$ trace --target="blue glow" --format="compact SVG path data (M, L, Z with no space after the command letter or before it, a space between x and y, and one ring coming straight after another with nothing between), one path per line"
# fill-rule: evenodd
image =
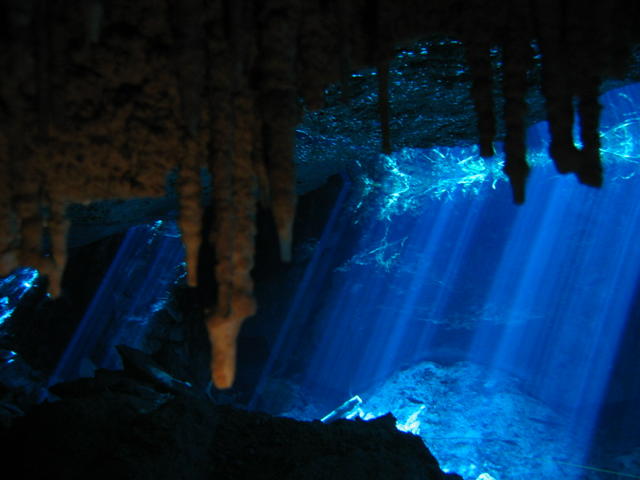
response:
M34 285L39 275L36 269L29 268L19 268L6 277L0 280L0 326L11 316L21 300L24 296Z
M352 209L338 204L324 236L331 239L318 247L302 289L297 293L289 318L252 402L268 409L268 402L261 397L266 376L292 378L326 413L356 394L362 396L361 417L394 412L400 429L421 435L446 469L472 479L541 478L581 479L586 472L623 471L619 468L589 465L602 406L611 388L611 374L636 294L640 269L640 213L638 168L640 160L640 116L634 106L640 104L640 87L631 86L604 94L601 136L606 183L601 190L581 186L574 177L557 175L545 152L549 142L546 123L529 130L529 161L535 165L528 182L527 203L519 208L511 204L509 188L503 176L500 154L494 164L479 158L474 148L408 149L386 158L384 179L376 182L365 178L356 188L366 196ZM640 436L632 447L640 450Z
M18 355L17 352L11 350L1 349L0 350L0 367L2 364L6 365L10 365L8 364L14 363Z
M133 347L140 347L149 321L158 310L162 309L174 283L184 276L184 253L177 226L174 221L157 221L151 224L135 226L128 230L112 263L51 378L49 384L91 375L96 368L119 368L120 361L114 346L124 344Z

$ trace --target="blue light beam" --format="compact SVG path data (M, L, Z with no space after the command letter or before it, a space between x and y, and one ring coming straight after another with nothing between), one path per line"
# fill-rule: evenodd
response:
M605 107L601 120L602 153L605 169L605 184L600 190L582 186L572 177L557 175L547 154L547 124L537 125L528 131L529 160L534 166L528 185L528 202L519 208L510 204L510 190L496 168L475 158L473 151L452 148L400 152L386 163L391 178L378 184L365 180L368 201L379 206L380 214L354 218L346 208L333 228L339 230L340 248L322 255L330 275L296 297L296 311L306 319L313 318L314 331L304 331L305 338L291 337L280 341L307 349L307 364L294 366L305 391L321 405L337 405L356 394L363 394L403 367L425 360L452 362L466 360L486 365L497 376L505 370L520 378L522 391L563 412L568 434L574 436L573 452L562 452L574 464L583 464L587 456L640 273L640 251L635 240L640 236L640 205L636 200L640 185L640 116L635 106L640 104L640 86L630 86L607 93L600 99ZM300 334L299 327L288 330Z
M49 385L93 374L94 368L117 368L121 365L114 347L120 343L133 347L139 347L149 321L155 312L161 308L171 286L181 275L180 265L184 258L184 252L175 222L158 221L153 224L135 226L128 230L113 261L49 381Z

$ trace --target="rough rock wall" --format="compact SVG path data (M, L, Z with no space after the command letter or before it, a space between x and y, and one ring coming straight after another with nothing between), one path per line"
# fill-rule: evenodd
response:
M252 278L256 201L271 207L280 240L280 256L285 261L290 258L292 222L296 206L292 135L304 102L309 108L321 107L324 87L341 80L347 93L349 72L365 64L378 68L382 151L390 152L387 66L395 45L432 35L458 38L466 44L482 155L491 156L495 122L491 85L494 80L488 49L502 46L506 136L506 172L512 182L515 202L522 202L528 169L524 154L524 116L528 68L536 47L542 52L542 82L552 137L550 153L560 172L574 172L582 183L597 186L602 182L599 151L597 95L601 79L623 71L630 45L639 39L634 27L640 15L636 2L617 0L587 6L577 0L491 1L387 1L226 0L136 1L4 0L0 6L0 150L0 276L20 265L34 266L50 276L50 290L56 295L65 261L66 205L106 198L163 195L167 172L179 170L180 222L187 256L189 284L195 285L201 233L201 172L206 168L213 175L215 223L210 241L216 250L217 302L207 321L213 346L213 381L221 388L232 384L235 366L235 339L243 320L255 312ZM583 149L575 148L572 139L574 111L578 113Z

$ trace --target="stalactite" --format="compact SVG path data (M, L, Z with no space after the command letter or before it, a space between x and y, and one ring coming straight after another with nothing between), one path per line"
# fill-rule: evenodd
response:
M348 34L350 28L349 21L351 17L349 9L350 4L341 0L333 0L330 4L335 20L337 28L337 41L339 61L340 83L342 94L342 101L347 104L350 100L352 95L351 88L350 76L352 68L351 63L351 43Z
M254 114L255 104L248 91L246 71L250 66L253 46L248 42L245 34L249 3L228 2L224 12L217 12L216 19L225 23L226 29L219 28L216 35L210 35L208 47L212 62L210 83L213 90L209 104L209 113L211 120L211 147L209 161L213 184L214 226L209 240L214 246L216 263L215 270L217 293L215 306L208 313L206 322L211 344L211 380L217 388L229 388L234 381L236 364L236 340L244 320L255 313L251 272L253 265L257 184L253 158L257 124ZM217 36L224 32L224 39Z
M202 151L195 139L186 139L184 153L179 172L179 223L184 246L187 266L187 283L191 286L197 286L198 256L201 240L202 213L200 172L202 161Z
M327 72L336 71L333 62L337 52L335 37L327 20L327 15L323 15L323 10L327 7L317 2L301 2L301 11L300 15L301 21L297 48L300 53L297 59L299 66L299 73L298 77L299 89L307 107L311 110L316 110L324 107L324 91L326 84Z
M208 103L207 108L209 117L210 141L208 164L212 180L213 227L207 240L212 245L215 256L215 277L217 290L213 309L208 313L219 318L226 318L230 313L233 287L233 269L232 258L236 225L236 214L233 194L234 132L234 106L231 92L236 83L239 72L240 58L241 28L239 24L241 2L223 2L212 14L212 28L206 38L210 65L207 82L210 86L211 92L207 99ZM212 343L212 350L216 347Z
M212 174L213 189L214 224L209 241L213 246L215 253L215 276L217 283L216 307L218 315L225 316L230 309L232 286L232 255L236 224L233 191L233 126L234 122L230 94L222 90L213 94L211 105L216 107L211 109L212 121L212 148L210 156L210 170Z
M550 155L560 173L577 172L580 161L580 155L573 142L573 127L574 115L572 103L572 94L569 83L570 72L568 68L569 60L566 43L564 39L566 27L562 9L558 8L557 2L550 0L538 0L535 6L536 25L542 54L542 90L546 101L547 115L551 137Z
M67 32L65 18L64 0L59 0L51 2L51 8L49 14L49 60L48 71L50 120L52 127L57 128L63 127L65 123L65 116L67 64L68 62L67 54L68 46Z
M262 132L260 128L255 132L253 158L254 158L254 170L257 176L259 205L264 209L268 210L271 203L271 197L269 181L269 174L265 160L266 156L264 150L262 138Z
M49 236L50 246L50 251L45 253L47 256L41 264L41 274L49 276L49 293L54 297L59 296L61 291L61 281L67 258L67 249L66 242L69 222L65 214L67 204L60 193L49 190L45 195L45 203L44 208L47 212L47 216L43 224L45 236ZM50 193L54 193L52 197Z
M203 14L200 0L187 0L173 4L174 9L170 11L173 23L173 34L175 49L176 76L184 126L188 136L185 141L184 155L180 167L179 193L180 197L180 211L179 222L186 254L187 270L187 283L191 286L197 286L198 258L202 237L202 212L200 172L204 162L204 149L200 135L201 110L202 96L207 68L202 28Z
M269 188L272 212L279 238L281 260L288 263L291 259L293 228L297 199L295 190L296 180L294 158L294 128L298 120L298 110L294 91L280 93L274 92L262 96L261 101L262 110L265 121L263 128L264 146L268 161Z
M236 340L242 324L247 318L255 314L256 306L253 296L253 281L251 275L255 248L254 244L256 231L255 222L257 195L257 180L253 165L253 142L256 125L253 113L253 103L249 95L238 95L234 102L234 118L233 165L232 176L234 220L231 250L230 268L231 280L223 287L230 289L228 303L219 303L211 316L207 319L207 326L212 347L212 380L217 388L229 388L232 384L235 376L236 362Z
M174 19L174 41L176 45L176 70L184 123L189 134L193 136L197 135L200 124L202 97L206 72L206 56L204 51L201 0L184 0L175 3Z
M18 257L20 266L27 266L35 268L39 270L43 269L45 262L43 255L43 240L44 230L43 219L41 215L41 188L39 183L35 182L31 183L22 183L18 189L13 200L16 213L20 220L19 233L19 248Z
M378 89L378 109L380 118L381 134L381 142L382 152L387 155L392 154L392 148L390 134L390 119L389 84L389 63L386 61L381 61L377 67Z
M300 110L297 103L297 84L295 63L298 14L295 2L288 0L268 2L261 12L262 23L260 30L260 69L263 80L260 86L260 109L263 121L263 144L267 160L272 212L279 238L281 259L287 262L291 260L293 225L297 200L295 191L294 136L294 129L300 118Z
M471 94L476 112L479 138L480 155L485 158L493 156L494 152L493 143L496 129L495 122L493 92L493 78L490 53L490 43L486 37L478 36L465 42L466 56L471 72Z
M578 2L569 3L568 8L575 8L575 13L567 21L568 26L567 39L571 62L571 70L572 92L577 101L577 112L579 116L580 138L581 146L579 162L576 174L580 182L587 185L598 187L602 185L602 169L600 158L599 120L601 108L598 100L601 72L606 68L605 52L609 42L606 32L611 26L606 22L608 15L594 6L586 8Z
M380 122L381 152L389 156L392 152L390 129L389 74L390 70L389 60L392 56L393 46L389 28L386 24L389 6L379 0L375 0L368 4L364 5L364 12L363 17L365 31L367 36L368 50L367 55L372 63L376 66L378 95L378 113Z
M600 155L600 141L599 122L601 107L598 100L599 92L599 83L598 79L594 78L590 82L584 84L579 100L578 111L580 118L580 137L582 145L582 161L577 173L578 178L581 183L591 186L598 187L602 186L603 176Z
M38 97L38 119L40 135L47 136L50 122L51 104L51 88L49 74L49 54L50 44L49 33L50 29L49 14L49 10L52 8L50 2L43 0L37 2L35 17L35 29L37 37L36 60L37 93Z
M6 276L18 265L18 261L15 248L15 244L17 239L17 219L14 211L12 207L13 185L11 181L10 166L10 159L8 141L6 135L0 135L0 182L2 182L0 190L0 276Z
M517 205L525 202L525 183L530 169L526 160L525 127L527 80L527 72L531 62L532 52L527 40L530 37L521 35L527 32L527 16L514 5L512 5L502 44L503 58L503 93L505 100L504 112L505 130L505 165L504 170L510 181L512 188L514 201Z

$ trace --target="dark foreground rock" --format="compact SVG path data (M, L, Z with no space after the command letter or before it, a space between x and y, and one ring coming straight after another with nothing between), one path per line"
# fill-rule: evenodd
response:
M14 419L10 427L2 431L3 472L13 472L13 478L30 479L190 479L366 479L417 479L426 480L455 479L460 477L444 474L419 437L400 432L395 427L395 419L390 415L366 422L341 420L328 425L320 422L302 422L216 405L194 390L175 388L129 373L98 370L95 377L56 386L51 390L61 399L35 406L25 415Z

